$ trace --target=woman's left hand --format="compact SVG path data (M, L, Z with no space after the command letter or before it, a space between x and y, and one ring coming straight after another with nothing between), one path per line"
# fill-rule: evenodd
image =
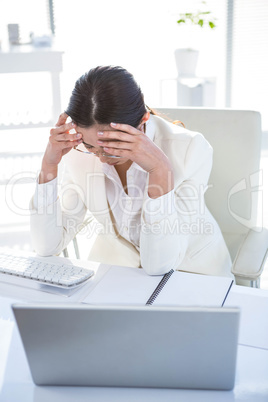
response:
M98 145L103 147L104 151L112 155L118 156L125 158L134 162L149 173L149 196L152 198L156 198L170 191L174 188L173 169L169 160L162 150L156 145L140 130L128 125L111 123L111 127L113 127L116 131L106 131L98 133Z

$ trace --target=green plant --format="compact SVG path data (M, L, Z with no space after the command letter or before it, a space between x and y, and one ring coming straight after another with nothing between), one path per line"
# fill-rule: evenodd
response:
M196 12L192 13L183 13L179 14L180 19L176 22L179 24L183 24L188 22L193 25L197 25L201 27L201 28L207 25L209 27L213 30L216 26L216 20L215 18L211 16L211 12L209 11L205 11L197 10ZM201 3L206 6L206 4L205 0Z

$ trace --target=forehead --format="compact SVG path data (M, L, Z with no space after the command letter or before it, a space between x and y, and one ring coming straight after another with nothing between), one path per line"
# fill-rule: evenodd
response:
M83 134L84 133L90 135L97 135L97 132L100 131L111 131L115 130L109 125L106 125L96 124L94 125L89 127L83 128L79 126L77 126L77 131Z

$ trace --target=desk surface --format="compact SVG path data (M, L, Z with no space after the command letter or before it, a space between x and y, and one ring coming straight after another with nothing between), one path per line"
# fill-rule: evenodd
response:
M12 302L19 300L32 301L63 301L70 302L82 300L96 284L100 278L97 274L92 281L68 298L58 295L41 292L30 289L25 289L0 283L0 402L46 402L50 400L54 402L85 401L140 401L200 401L212 402L219 401L248 401L261 402L268 401L268 292L259 290L235 286L231 294L229 305L233 303L237 305L241 304L242 316L238 353L236 383L233 391L208 391L161 389L109 388L71 387L38 387L33 384L26 358L10 307ZM83 267L86 262L79 262ZM250 343L254 346L244 346ZM94 267L97 271L98 264Z

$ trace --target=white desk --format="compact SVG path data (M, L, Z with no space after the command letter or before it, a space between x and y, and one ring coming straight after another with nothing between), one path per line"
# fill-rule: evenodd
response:
M90 401L99 402L103 401L130 402L135 401L144 402L155 401L210 402L237 401L268 402L268 292L249 288L234 287L230 294L233 301L238 305L241 300L242 310L242 319L239 343L254 343L263 347L256 347L239 345L238 353L236 383L233 391L202 391L194 390L150 389L83 387L38 387L33 384L25 355L13 317L10 306L15 300L38 301L62 301L71 302L83 299L95 283L90 283L68 298L43 292L39 292L29 289L22 289L15 286L0 284L0 334L2 340L0 347L0 402L7 402L78 402ZM262 312L254 314L254 305ZM251 321L246 329L248 314ZM100 279L96 275L95 282Z

